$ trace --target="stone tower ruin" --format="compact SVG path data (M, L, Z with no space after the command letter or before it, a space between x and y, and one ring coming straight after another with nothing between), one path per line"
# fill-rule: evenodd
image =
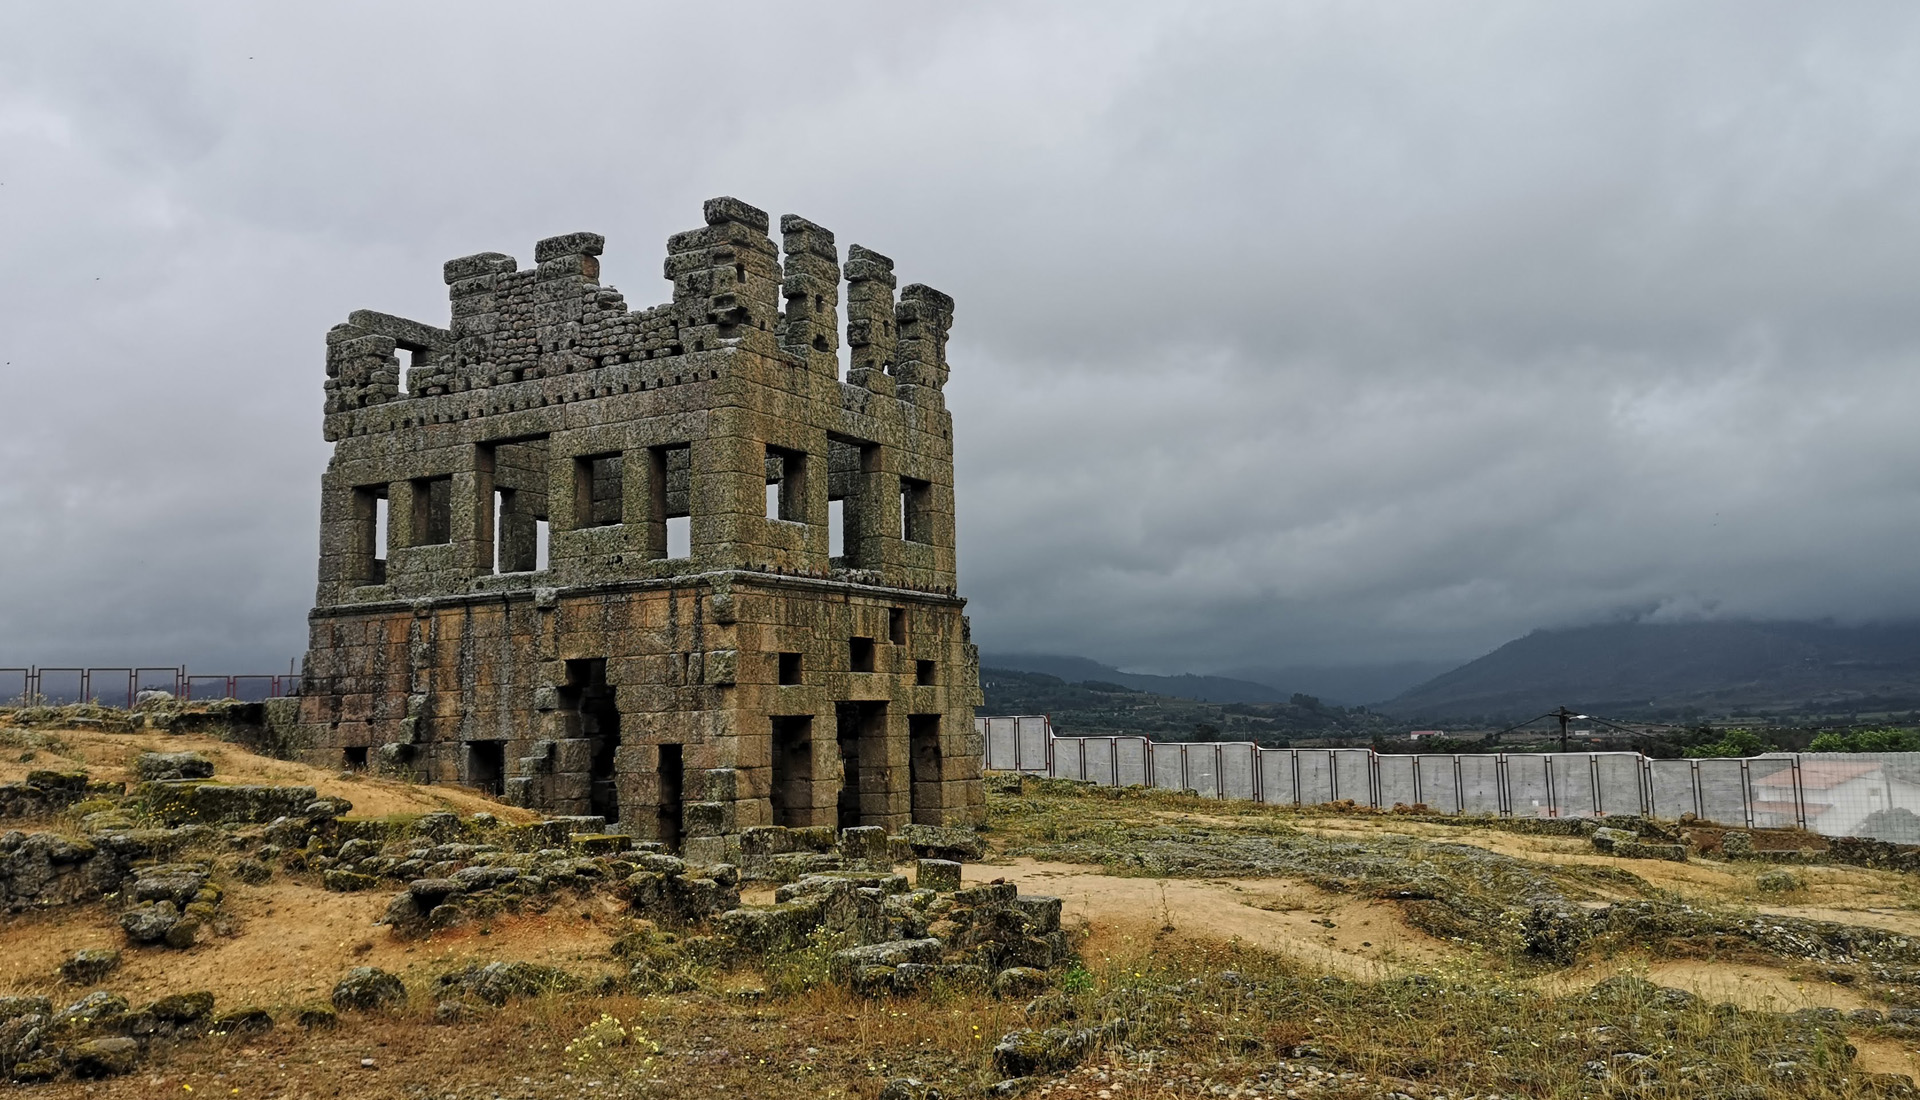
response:
M447 328L362 310L328 332L325 433L335 450L323 479L319 580L299 707L300 733L316 763L403 768L423 781L466 784L557 815L601 815L617 830L715 854L746 827L971 824L982 815L981 748L973 726L978 659L957 592L951 420L943 398L952 298L917 283L896 292L892 260L854 244L842 265L831 231L785 215L777 248L765 213L730 197L706 202L704 227L670 237L665 265L672 302L636 311L597 278L603 237L581 232L540 240L530 269L499 252L448 261L451 319ZM850 369L840 377L843 279Z

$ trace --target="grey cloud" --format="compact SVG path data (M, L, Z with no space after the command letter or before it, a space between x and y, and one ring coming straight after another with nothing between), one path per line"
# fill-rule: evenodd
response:
M1920 615L1912 410L1919 396L1920 14L1901 4L1488 4L831 5L796 21L791 6L459 5L39 9L0 13L0 317L0 661L176 661L276 669L302 648L315 541L321 334L353 307L442 317L441 260L489 248L527 257L536 237L584 227L607 233L606 277L638 305L664 298L661 243L715 193L801 213L899 259L902 275L954 293L963 588L988 648L1068 651L1155 670L1470 655L1533 627L1621 617Z

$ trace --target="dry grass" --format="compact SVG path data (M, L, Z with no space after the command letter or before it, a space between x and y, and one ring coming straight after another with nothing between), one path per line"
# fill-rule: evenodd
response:
M826 978L830 943L744 966L694 965L700 990L656 997L555 993L449 1024L434 1022L434 977L469 962L528 958L589 976L620 973L607 947L633 925L598 895L412 942L369 926L387 895L330 895L298 874L257 886L229 883L236 934L181 953L142 951L105 984L140 998L191 988L215 988L224 1008L249 1000L271 1006L282 1022L273 1032L180 1044L123 1079L38 1086L42 1096L663 1097L875 1097L886 1078L910 1074L937 1083L949 1097L980 1095L998 1078L990 1052L1003 1034L1024 1027L1099 1028L1095 1049L1082 1065L1034 1081L1030 1095L1111 1100L1205 1096L1438 1097L1845 1098L1897 1095L1875 1072L1909 1072L1913 1043L1889 1029L1791 1014L1809 1006L1886 1008L1920 992L1896 966L1789 959L1715 932L1710 922L1754 913L1753 868L1729 863L1653 864L1594 856L1577 841L1351 815L1306 814L1156 795L1119 800L1059 786L991 802L995 862L968 868L969 879L1009 877L1025 892L1061 894L1084 961L1034 1006L961 989L890 1000L860 999ZM1668 936L1592 941L1565 967L1514 953L1504 931L1436 933L1430 910L1437 890L1498 915L1541 888L1576 906L1690 904L1705 916ZM0 923L0 992L76 993L53 984L51 962L76 947L115 941L110 908L98 905ZM1767 897L1765 907L1863 924L1909 921L1909 886L1886 873L1806 866L1804 888ZM322 997L339 973L366 962L403 974L414 996L408 1011L388 1016L346 1015L336 1030L307 1034L291 1024L293 1007ZM35 730L62 742L33 749L102 769L124 765L142 736L176 749L192 738ZM287 766L212 741L224 776L274 778ZM1161 850L1195 855L1176 875L1151 862ZM438 799L456 793L395 783L392 797ZM1237 860L1265 871L1221 873Z

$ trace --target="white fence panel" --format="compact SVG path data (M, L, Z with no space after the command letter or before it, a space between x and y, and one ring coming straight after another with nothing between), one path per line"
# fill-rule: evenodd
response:
M1172 790L1182 790L1186 788L1182 748L1180 744L1152 743L1151 748L1152 770L1152 785L1157 788Z
M1455 758L1451 755L1423 754L1414 757L1419 797L1418 801L1437 813L1458 814L1460 798L1455 770Z
M1114 739L1106 737L1084 738L1083 773L1086 780L1105 786L1116 786Z
M1500 773L1500 756L1485 754L1464 754L1458 757L1461 781L1462 801L1460 811L1464 813L1497 815L1504 811Z
M1119 777L1118 783L1123 786L1146 785L1148 781L1150 742L1144 737L1120 737L1115 739L1116 770Z
M1378 805L1373 764L1374 754L1368 749L1331 749L1334 757L1335 800L1351 800L1361 805Z
M1920 843L1920 754L1775 753L1753 758L1654 760L1632 753L1381 755L1367 749L1262 749L1250 743L1156 743L1139 736L1054 737L1042 716L976 718L986 768L1052 775L1107 785L1149 784L1160 789L1192 789L1207 797L1260 800L1271 804L1314 806L1341 799L1384 808L1421 804L1435 812L1540 817L1577 817L1644 814L1670 820L1689 814L1728 827L1805 827L1824 834Z
M1616 753L1595 753L1595 772L1598 782L1596 796L1600 812L1609 815L1644 813L1643 778L1642 759L1638 753Z
M1320 749L1301 749L1296 752L1298 764L1297 781L1300 804L1309 806L1325 804L1334 800L1334 755L1332 750Z
M1376 761L1377 795L1380 807L1391 808L1397 805L1412 805L1419 801L1415 759L1411 756L1395 755L1382 755Z
M1261 798L1265 802L1276 805L1294 805L1298 802L1295 784L1294 752L1289 749L1259 749L1257 755L1257 760L1260 770Z
M1548 757L1542 754L1509 754L1506 759L1509 813L1514 817L1555 817L1558 812L1554 804Z
M1250 743L1227 743L1219 746L1219 777L1220 797L1232 799L1253 800L1258 792L1257 763L1257 747Z
M1700 817L1720 824L1744 828L1752 823L1748 820L1750 799L1746 787L1746 762L1742 758L1700 759L1697 764L1700 810Z

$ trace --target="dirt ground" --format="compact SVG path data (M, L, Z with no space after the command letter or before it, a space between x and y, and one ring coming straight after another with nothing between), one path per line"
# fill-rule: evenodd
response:
M270 882L259 887L232 884L221 910L239 921L235 936L209 936L187 951L127 945L108 906L16 917L0 925L0 991L74 997L77 991L54 980L54 966L74 951L88 947L119 947L125 962L102 984L137 1001L189 989L211 990L221 1005L289 1006L327 998L341 974L353 966L374 965L414 981L474 960L517 959L557 965L581 974L612 967L606 951L622 924L620 904L608 898L557 906L545 914L511 915L434 935L430 942L395 938L385 926L375 926L395 891L337 893L293 882Z
M1838 866L1794 867L1807 886L1788 895L1765 894L1755 889L1754 878L1776 865L1750 862L1728 862L1694 857L1683 863L1654 860L1622 860L1599 853L1583 838L1534 836L1495 829L1442 825L1388 817L1299 821L1302 831L1321 836L1366 840L1397 834L1424 840L1471 845L1526 860L1548 864L1598 866L1627 870L1653 886L1672 892L1679 900L1695 903L1748 905L1762 913L1869 926L1920 936L1920 888L1911 877L1897 872Z
M485 811L515 823L537 820L537 813L504 805L475 790L451 786L428 786L356 772L343 772L260 756L207 735L154 732L119 733L88 730L0 730L0 783L21 782L31 770L85 768L95 780L132 783L138 780L130 768L142 752L200 752L215 763L215 780L228 783L314 786L320 796L345 798L353 804L352 817L371 817L421 813L444 809L463 814Z
M1024 894L1054 895L1063 898L1063 924L1088 936L1082 955L1132 954L1122 949L1126 943L1149 944L1164 938L1233 940L1296 957L1311 966L1350 977L1370 980L1463 955L1462 951L1404 924L1394 903L1324 892L1303 883L1282 879L1161 879L1111 876L1077 865L1018 859L1006 865L966 865L963 875L968 882L1010 881Z

